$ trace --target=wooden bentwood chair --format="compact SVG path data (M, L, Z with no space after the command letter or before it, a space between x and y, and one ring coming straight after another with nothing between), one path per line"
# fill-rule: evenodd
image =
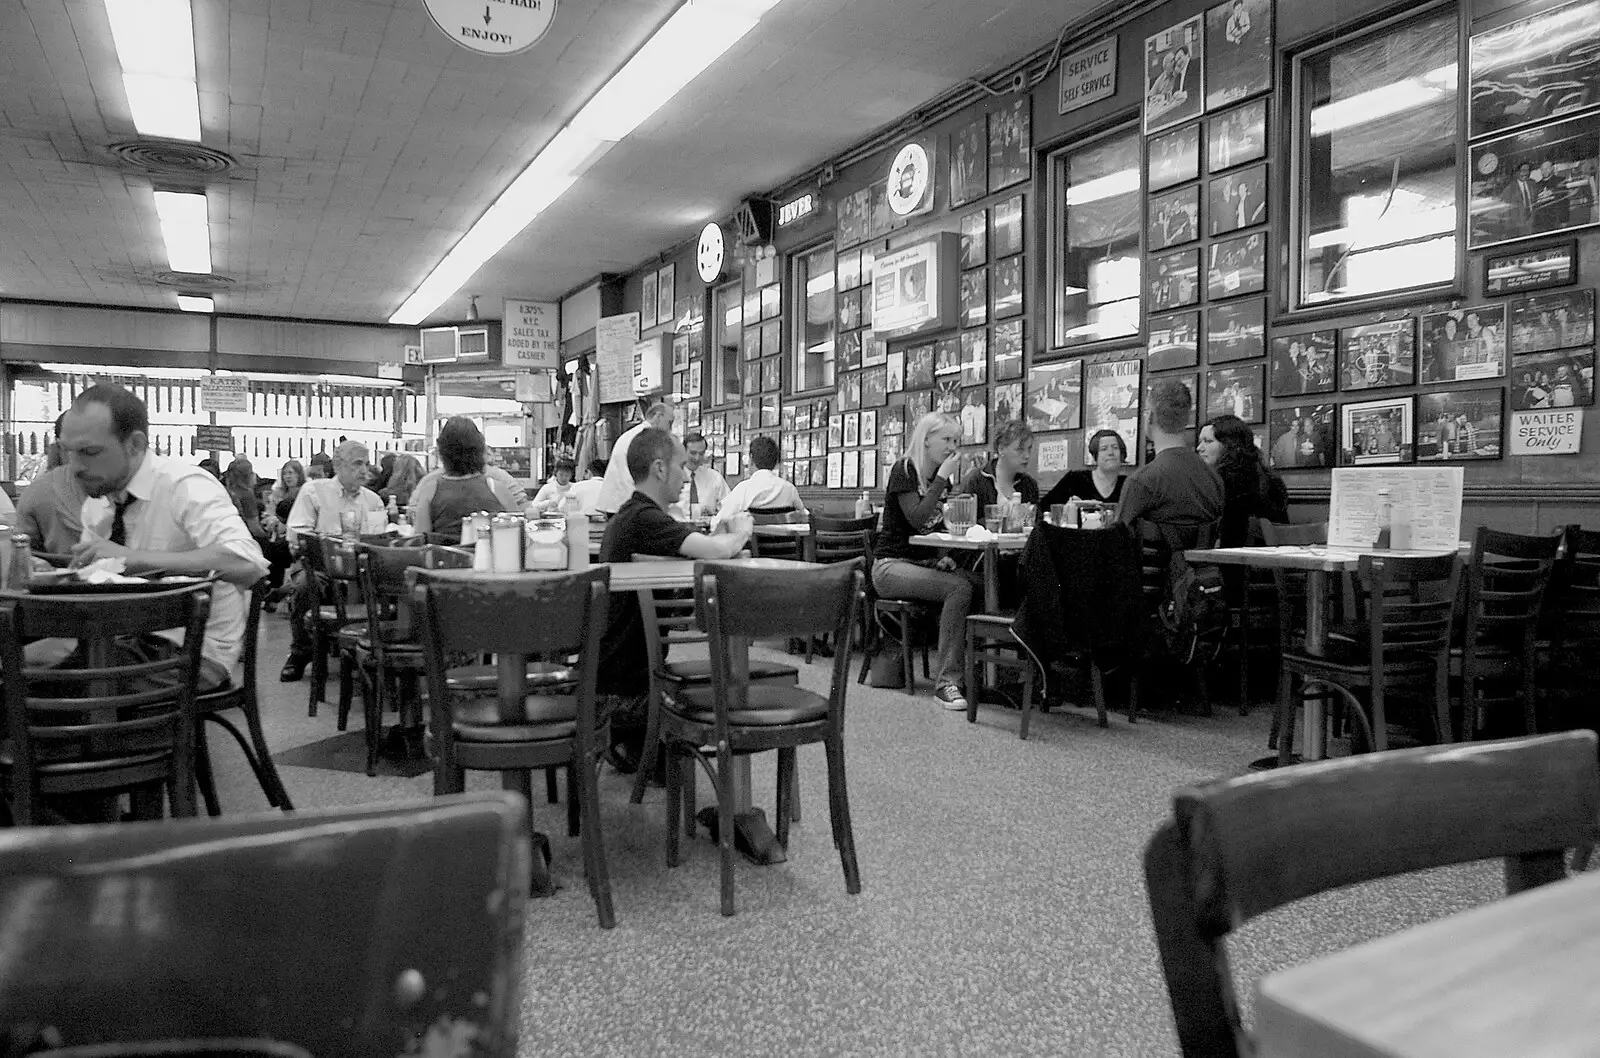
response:
M694 762L706 770L716 795L721 866L721 910L724 915L734 914L734 848L733 757L768 750L777 750L776 839L787 846L797 746L822 742L827 757L830 818L849 893L859 893L860 883L849 810L844 758L844 711L848 676L849 632L864 582L862 572L848 564L814 569L777 569L703 561L696 564L697 620L710 637L713 685L708 689L687 689L663 709L659 733L667 756L667 866L679 863L679 823L687 772ZM837 644L829 693L825 696L792 685L751 683L742 677L749 640L821 634L835 634ZM689 813L682 823L691 835L695 822Z
M1204 784L1175 794L1173 818L1159 828L1145 848L1144 871L1155 932L1182 1053L1187 1058L1231 1058L1254 1051L1240 1020L1225 943L1228 934L1255 917L1306 897L1352 884L1450 865L1503 856L1508 894L1565 878L1565 849L1593 844L1600 835L1600 779L1596 770L1596 735L1584 731L1463 746L1426 747L1313 763Z
M1465 614L1461 644L1452 650L1452 665L1460 680L1462 738L1471 740L1491 724L1490 711L1518 709L1523 734L1533 734L1539 730L1536 706L1537 628L1543 600L1562 541L1562 535L1528 536L1479 527L1466 571Z

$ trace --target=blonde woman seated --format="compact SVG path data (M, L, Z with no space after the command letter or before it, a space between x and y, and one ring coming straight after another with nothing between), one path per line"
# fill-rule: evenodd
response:
M944 530L943 505L959 467L958 446L962 428L956 420L937 411L920 418L907 441L906 456L891 466L885 492L885 505L873 569L873 584L881 597L919 600L940 605L938 668L935 678L935 697L946 710L965 710L967 705L962 686L966 620L981 594L982 582L975 574L958 569L952 558L910 545L911 536Z

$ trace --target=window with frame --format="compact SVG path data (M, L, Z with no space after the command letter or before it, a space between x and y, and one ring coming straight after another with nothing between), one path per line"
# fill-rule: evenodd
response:
M1457 277L1458 183L1458 23L1455 8L1450 5L1398 23L1382 26L1301 57L1295 62L1298 304L1304 306L1452 283Z
M737 403L740 397L740 362L743 327L743 284L735 282L716 289L714 297L711 360L711 368L707 396L712 407Z
M1140 330L1142 199L1143 180L1138 129L1130 127L1056 152L1049 161L1054 272L1052 291L1054 301L1052 344L1058 348L1138 335Z
M831 243L795 256L793 265L794 279L793 290L803 292L803 311L796 313L792 369L792 391L800 392L833 386L836 333L835 282L835 251Z

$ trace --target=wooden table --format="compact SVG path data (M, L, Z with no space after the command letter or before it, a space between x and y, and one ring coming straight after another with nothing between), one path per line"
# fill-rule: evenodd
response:
M984 582L984 612L991 614L998 613L1000 608L999 589L999 554L1020 552L1025 546L1027 535L1020 533L1003 533L997 536L990 535L985 539L974 539L968 536L956 537L946 533L931 533L910 537L910 545L953 550L978 551L983 552Z
M1184 555L1191 563L1235 565L1266 569L1292 569L1305 571L1307 575L1307 608L1305 650L1311 656L1324 656L1327 646L1327 622L1331 573L1348 573L1356 571L1363 556L1407 557L1428 557L1446 553L1441 551L1383 550L1323 545L1283 545L1285 546L1190 549ZM1304 702L1305 721L1302 725L1303 759L1312 760L1325 758L1324 723L1321 699L1309 699ZM1280 748L1280 761L1288 758L1289 748L1286 741ZM1382 733L1374 732L1378 750L1384 748ZM1462 553L1470 553L1471 543L1461 542Z
M753 526L752 535L757 538L763 537L781 539L792 539L799 538L802 542L802 559L807 562L815 562L815 539L809 523L792 523L762 524Z
M1265 977L1257 984L1256 1031L1259 1058L1490 1058L1600 1055L1600 873L1591 872L1441 919Z

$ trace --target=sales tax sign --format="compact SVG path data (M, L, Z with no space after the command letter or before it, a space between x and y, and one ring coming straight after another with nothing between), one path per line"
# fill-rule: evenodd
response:
M1058 102L1058 113L1066 114L1100 100L1112 97L1116 93L1117 37L1111 36L1065 57L1061 63Z
M1583 410L1576 408L1540 410L1511 413L1510 455L1542 456L1576 454L1580 451L1583 422Z
M425 7L440 30L464 48L487 55L509 55L524 51L536 44L549 29L557 8L557 0L423 0Z
M557 303L505 298L503 305L502 326L503 363L508 366L552 370L559 367L559 308Z
M226 413L249 412L249 379L244 376L212 376L201 379L202 409L207 412Z

